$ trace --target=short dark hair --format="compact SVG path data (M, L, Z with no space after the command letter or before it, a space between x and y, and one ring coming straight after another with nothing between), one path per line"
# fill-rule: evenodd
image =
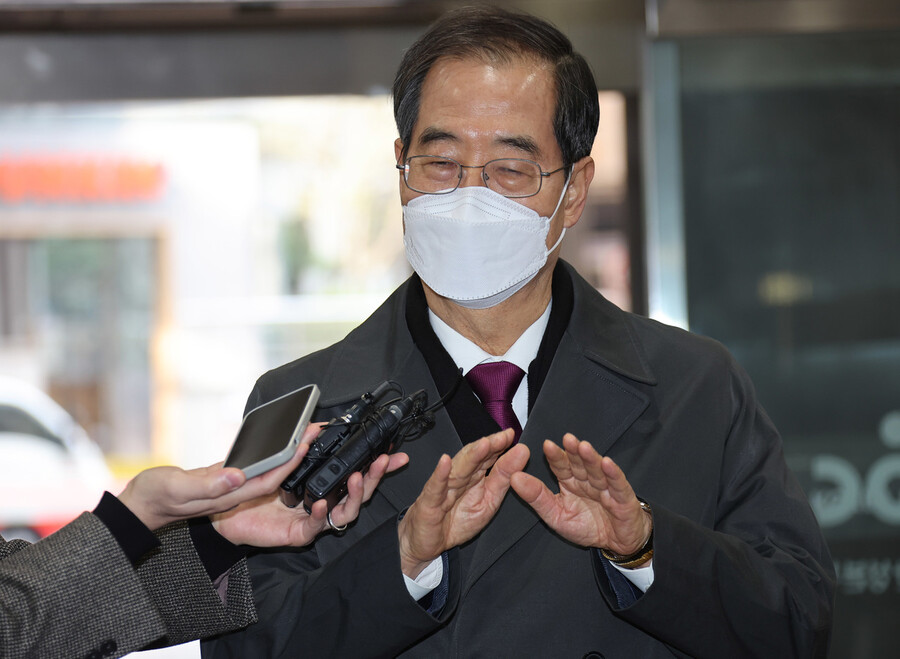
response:
M550 23L531 15L491 6L477 6L458 9L444 14L404 53L392 87L395 119L404 150L408 149L419 110L422 87L429 70L439 58L480 59L485 61L507 63L531 56L550 64L556 88L556 109L554 119L554 132L565 164L570 165L590 154L599 121L599 106L596 84L589 66L582 56L575 52L569 39Z

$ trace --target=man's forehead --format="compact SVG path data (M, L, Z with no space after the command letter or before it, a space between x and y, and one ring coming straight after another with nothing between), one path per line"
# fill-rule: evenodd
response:
M552 130L552 121L556 102L554 81L548 63L533 57L524 56L505 59L444 57L437 60L424 81L417 119L412 136L412 143L420 145L461 142L466 138L470 127L465 120L469 118L468 112L472 110L473 121L478 121L487 115L499 120L499 126L493 129L491 139L498 146L511 147L533 157L541 156L539 133L544 131L529 120L523 125L516 117L528 113L532 119L546 120L548 129ZM485 104L479 108L477 94L485 94ZM543 96L547 97L547 104L533 102ZM510 100L510 106L506 102L506 95ZM505 82L512 82L507 89Z

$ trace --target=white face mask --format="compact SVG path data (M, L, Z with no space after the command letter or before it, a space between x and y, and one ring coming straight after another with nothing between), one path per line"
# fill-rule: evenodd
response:
M482 186L461 187L448 194L419 196L403 207L405 229L404 242L408 261L419 276L432 290L464 307L475 309L489 308L506 300L531 281L563 238L565 227L555 244L548 249L546 241L551 221L560 207L569 183L568 178L551 217L542 217L535 211Z

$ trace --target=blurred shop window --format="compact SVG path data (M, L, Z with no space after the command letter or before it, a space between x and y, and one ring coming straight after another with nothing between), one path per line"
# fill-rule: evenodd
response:
M9 282L9 295L2 296L5 345L30 353L30 371L41 371L44 390L62 404L106 451L144 455L150 451L149 378L149 334L152 328L155 303L155 247L150 239L47 239L0 241L0 263Z

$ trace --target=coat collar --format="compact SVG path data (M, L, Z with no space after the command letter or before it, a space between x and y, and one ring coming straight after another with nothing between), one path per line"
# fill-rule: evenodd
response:
M560 260L558 267L564 268L570 275L574 290L574 308L568 333L588 358L633 381L655 386L657 380L651 369L644 350L631 326L630 314L623 311L603 297L566 262Z

